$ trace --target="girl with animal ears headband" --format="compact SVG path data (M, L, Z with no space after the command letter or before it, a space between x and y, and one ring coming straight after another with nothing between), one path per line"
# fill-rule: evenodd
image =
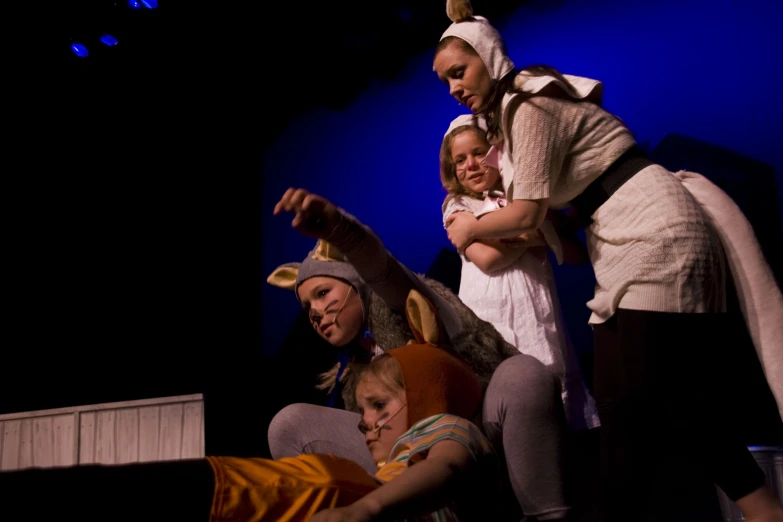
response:
M412 290L433 306L439 325L437 345L461 358L475 371L484 394L481 424L496 450L501 449L511 470L514 489L521 488L529 500L526 511L530 515L553 514L564 515L569 509L564 500L561 468L565 422L558 381L538 359L517 352L490 323L480 319L452 292L436 281L414 274L391 255L374 232L327 200L302 189L289 189L275 206L274 214L291 213L293 229L320 240L316 247L301 264L283 264L267 279L271 284L293 290L313 319L314 326L327 341L337 344L359 335L365 327L380 352L405 344L416 338L406 318L406 305ZM344 426L355 426L359 419L355 412L306 404L293 404L280 411L270 423L268 442L273 457L278 458L306 453L329 453L353 460L369 471L375 468L364 440ZM355 406L349 395L355 386L350 377L358 371L348 371L343 383L339 381L348 410ZM512 498L509 503L518 511L517 501Z
M448 0L447 12L454 23L443 33L435 51L434 71L449 87L450 94L476 114L485 115L492 140L503 142L502 174L510 204L478 220L464 212L449 216L448 237L460 252L478 238L512 238L539 228L549 207L574 206L585 225L589 254L596 278L595 298L588 302L594 334L594 384L600 415L605 521L705 519L698 511L717 505L714 498L700 504L697 488L706 484L694 478L682 491L674 485L686 475L671 462L697 462L702 476L718 484L750 520L783 520L783 507L766 486L764 475L726 417L722 395L733 376L703 369L706 361L714 361L729 334L726 329L725 260L733 277L745 321L782 418L783 407L783 297L745 216L726 194L702 175L684 171L673 173L646 158L621 120L600 107L602 86L594 80L563 75L550 68L536 67L517 70L508 56L501 35L464 0ZM649 502L649 492L655 490L656 502Z

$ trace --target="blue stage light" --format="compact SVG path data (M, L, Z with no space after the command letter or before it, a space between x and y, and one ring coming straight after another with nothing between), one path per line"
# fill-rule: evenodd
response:
M157 0L141 0L142 4L146 7L150 9L154 9L158 7L158 3Z
M135 8L139 8L141 7L141 3L137 0L128 0L128 3L130 7Z
M107 34L106 34L102 36L101 35L100 41L106 45L109 46L113 46L117 45L118 41L117 38L111 35Z
M84 57L88 56L89 53L87 49L84 45L77 43L73 43L72 45L71 43L71 48L74 53L75 54L80 57Z

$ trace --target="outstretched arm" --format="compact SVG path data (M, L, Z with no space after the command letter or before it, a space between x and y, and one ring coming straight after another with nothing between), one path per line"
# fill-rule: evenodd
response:
M432 446L426 459L411 466L398 477L382 486L348 507L320 512L311 520L318 522L343 521L347 520L359 522L367 521L400 520L415 514L426 514L442 508L452 498L462 482L461 478L468 474L475 461L466 446L453 440L444 440Z
M407 297L411 289L415 289L435 305L448 337L452 337L461 331L462 323L455 311L447 301L435 293L414 274L391 255L386 249L378 236L354 217L339 208L324 198L310 193L304 189L288 189L274 209L275 216L284 211L296 214L291 224L294 228L307 235L325 240L337 247L354 267L365 283L393 310L404 311Z

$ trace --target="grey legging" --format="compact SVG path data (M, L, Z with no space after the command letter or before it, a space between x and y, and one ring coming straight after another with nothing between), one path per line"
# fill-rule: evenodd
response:
M564 497L563 458L564 415L560 395L560 388L555 378L539 360L521 353L506 360L494 372L485 395L482 418L484 431L498 453L505 456L510 484L525 515L542 520L563 518L568 510ZM306 404L293 404L280 411L271 422L268 435L269 447L274 458L290 457L302 454L326 453L349 459L363 466L369 473L374 474L377 468L357 427L360 419L359 415L351 412Z

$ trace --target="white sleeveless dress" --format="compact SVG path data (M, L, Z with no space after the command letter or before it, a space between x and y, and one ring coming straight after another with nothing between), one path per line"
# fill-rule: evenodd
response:
M506 340L521 352L537 358L559 378L561 385L561 393L569 426L574 431L600 426L594 401L584 383L573 348L568 341L562 322L556 287L549 258L545 255L543 259L531 252L524 252L517 261L505 269L487 275L463 255L459 298L482 319L493 324ZM487 200L483 201L466 196L458 196L450 200L443 209L444 227L447 218L454 212L465 211L475 215L485 213L493 206L493 202Z

